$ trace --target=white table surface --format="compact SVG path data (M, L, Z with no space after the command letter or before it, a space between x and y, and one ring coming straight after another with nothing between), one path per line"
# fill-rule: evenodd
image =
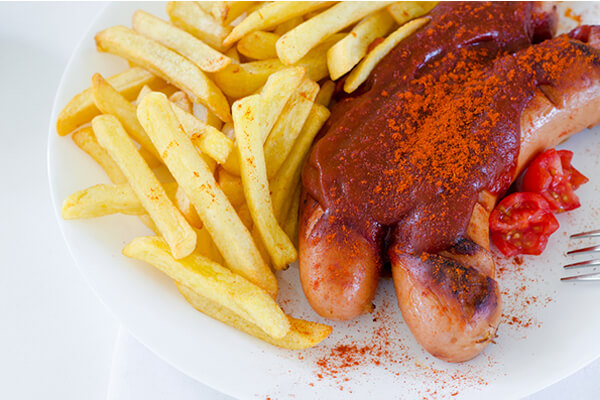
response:
M48 125L54 94L69 57L94 16L104 7L104 3L0 3L0 183L0 258L0 399L106 399L110 383L111 370L119 324L95 296L71 260L56 223L50 202L46 163ZM561 399L565 398L596 399L600 397L600 361L597 361L574 375L529 398L534 399ZM171 384L185 387L191 398L218 399L224 398L182 374L179 380L170 379ZM140 354L140 349L133 349L135 354L146 363L155 363L173 376L179 374L152 354ZM171 392L168 385L156 392L156 398L168 398ZM156 369L138 377L138 384L151 379Z

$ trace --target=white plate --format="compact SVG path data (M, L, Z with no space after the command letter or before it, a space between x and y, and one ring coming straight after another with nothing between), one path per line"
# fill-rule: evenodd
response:
M121 253L123 246L136 236L150 234L135 217L113 216L92 220L58 221L73 257L92 288L134 336L167 362L192 377L220 391L239 398L344 398L357 397L443 398L456 394L458 398L493 398L520 397L539 390L577 371L600 355L600 314L596 308L600 301L600 285L561 283L558 279L565 274L560 266L567 262L564 251L588 242L568 243L567 234L600 227L600 179L596 174L600 159L594 149L600 148L600 127L580 133L562 147L575 151L574 164L591 180L578 191L583 204L580 209L558 216L561 230L551 238L546 252L540 257L525 257L522 265L509 261L501 262L499 281L504 291L506 319L500 327L498 340L474 361L461 365L452 365L437 360L425 353L415 341L399 315L391 282L383 281L376 298L376 313L351 322L334 323L334 332L323 344L305 351L289 351L276 348L221 324L197 312L186 303L171 281L151 266L125 258ZM69 137L59 137L54 129L57 113L73 95L88 87L93 73L100 72L107 76L125 69L127 64L114 56L96 53L93 35L102 29L117 24L129 25L133 11L141 7L165 18L163 4L118 3L109 5L95 21L70 60L57 93L49 136L49 174L54 206L58 216L63 199L72 192L95 184L108 182L102 170L73 144ZM279 274L280 300L284 309L293 315L323 322L306 304L297 277L297 268ZM585 15L586 20L600 22L597 3ZM578 6L570 4L579 14Z

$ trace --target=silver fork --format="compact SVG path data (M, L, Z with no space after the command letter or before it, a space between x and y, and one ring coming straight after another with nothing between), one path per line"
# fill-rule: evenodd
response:
M596 281L600 280L600 272L576 275L561 278L561 281L567 281L571 280L578 281ZM563 267L567 270L591 267L600 266L600 259L591 259L566 265ZM574 255L598 252L600 252L600 245L597 245L569 251L565 254L570 255ZM594 230L592 231L579 233L571 235L569 239L577 239L591 237L600 237L600 230Z

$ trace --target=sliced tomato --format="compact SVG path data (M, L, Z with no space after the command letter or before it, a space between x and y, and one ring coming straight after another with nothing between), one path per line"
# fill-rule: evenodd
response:
M571 165L571 161L573 154L571 151L563 150L558 151L551 149L538 155L530 164L522 179L522 190L526 192L533 192L541 194L548 202L552 211L557 212L561 212L570 210L580 207L580 202L574 190L589 180Z
M524 254L539 255L545 249L549 236L558 229L559 225L551 210L547 201L538 193L521 192L511 194L500 201L490 215L490 228L491 240L504 255L509 256Z

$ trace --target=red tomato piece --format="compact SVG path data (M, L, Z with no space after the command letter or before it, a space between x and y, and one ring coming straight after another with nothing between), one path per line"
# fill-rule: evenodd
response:
M579 186L588 181L588 179L571 165L571 161L573 154L571 151L563 150L558 151L551 149L538 155L530 164L523 177L521 188L524 192L532 192L541 194L548 202L552 211L557 212L561 212L571 210L579 207L580 203L578 197L574 192Z
M551 211L548 202L540 195L536 193L521 192L511 194L500 201L490 215L490 226L491 240L506 257L521 254L539 255L545 249L549 236L558 229L559 225Z

